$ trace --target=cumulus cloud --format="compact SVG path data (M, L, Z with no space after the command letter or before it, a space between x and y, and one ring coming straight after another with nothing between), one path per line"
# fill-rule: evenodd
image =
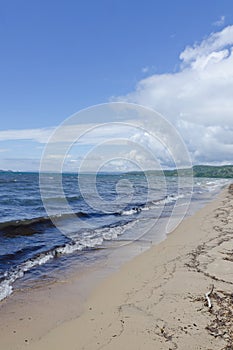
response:
M192 62L196 62L201 58L208 58L210 54L211 56L215 55L218 56L225 47L226 51L233 45L233 26L227 26L221 31L213 33L207 38L203 40L200 44L195 44L194 46L190 46L186 47L184 51L180 54L180 58L184 64L190 65L190 63L192 67Z
M117 100L132 102L147 106L152 108L163 114L179 131L190 151L194 162L196 163L207 162L220 162L218 163L233 161L233 43L233 26L227 26L222 30L211 34L200 43L196 43L192 46L187 46L180 54L180 67L179 72L163 74L156 74L139 81L134 91L125 96L120 96Z
M180 67L177 72L152 75L138 82L135 90L125 96L119 97L115 100L140 104L154 109L163 115L180 133L195 163L233 163L233 26L229 26L211 34L200 42L186 47L179 55ZM57 137L50 142L55 143L66 143L80 136L79 143L83 146L94 145L106 141L106 134L117 149L116 156L126 157L131 162L142 162L146 168L150 168L152 163L148 153L139 155L134 149L119 153L124 144L121 139L125 138L150 150L155 150L160 164L167 164L171 161L169 155L163 147L154 141L147 133L137 132L132 128L123 126L111 127L108 114L103 117L101 113L100 122L107 123L104 127L100 127L87 124L91 119L86 119L77 126L68 124L57 133ZM0 141L15 140L28 140L37 142L41 144L46 144L56 128L45 128L43 129L17 130L0 131ZM66 159L73 166L77 167L78 160L74 157ZM116 160L115 166L126 167L127 163ZM117 113L121 114L123 106L117 105ZM126 112L127 117L131 115L129 106ZM127 121L124 112L122 121ZM143 70L148 74L147 66ZM93 162L91 158L89 163L93 166ZM173 142L173 150L177 145ZM147 125L147 130L150 130L150 125ZM9 162L5 159L7 167ZM132 106L132 111L136 108Z

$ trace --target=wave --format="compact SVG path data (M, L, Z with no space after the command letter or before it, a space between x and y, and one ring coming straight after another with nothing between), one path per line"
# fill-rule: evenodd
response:
M142 210L142 208L138 207L132 207L132 208L127 210L127 209L120 212L120 215L131 215L140 213Z
M168 205L173 203L180 199L184 198L185 196L184 194L181 194L177 195L168 195L160 199L149 201L144 204L143 204L129 208L126 209L120 212L121 215L131 215L138 214L142 211L144 211L152 209L162 204Z
M40 265L41 265L47 262L53 257L52 252L51 253L47 253L41 254L37 257L33 259L31 259L23 263L11 271L9 271L5 272L1 279L0 286L0 301L4 299L8 296L13 293L13 288L12 284L18 279L24 276L25 272L29 271L30 270L34 267Z
M143 209L144 203L143 205L135 206L118 212L118 211L112 213L98 212L92 212L88 213L80 211L81 212L68 213L64 213L51 216L47 216L37 217L29 219L16 220L8 221L0 223L0 234L3 234L8 237L24 236L36 234L41 231L39 225L43 226L43 229L55 226L56 222L68 219L74 218L74 216L82 218L91 218L104 216L109 215L117 216L120 215L130 215L139 213Z
M13 283L18 279L23 277L25 273L29 271L36 266L40 266L57 257L62 254L67 254L75 252L77 250L82 250L81 246L78 242L70 245L67 244L61 247L55 248L47 252L42 253L33 258L28 260L9 271L5 272L0 281L0 301L4 299L8 296L13 293Z
M185 197L184 193L176 195L171 194L162 198L146 202L147 203L133 203L122 210L110 213L108 212L85 212L81 211L70 213L62 213L50 216L43 216L26 219L8 221L0 223L0 233L7 237L12 238L19 236L28 236L39 233L46 228L55 227L56 222L61 222L62 220L73 219L74 215L80 218L89 219L108 215L119 216L134 216L139 214L143 211L149 210L161 205L169 205L178 200Z
M28 258L32 258L36 253L38 256L39 252L41 252L45 250L45 244L41 244L39 245L30 245L29 247L25 247L21 249L13 249L11 253L1 254L0 257L0 266L2 263L2 265L6 263L6 261L9 266L10 264L13 266L22 262L25 258L26 255Z
M198 191L194 191L197 193L214 192L219 190L223 188L228 184L230 183L230 180L228 179L218 179L220 178L214 179L210 179L206 178L204 182L203 180L195 183L195 185L200 187L199 192Z
M13 237L21 235L21 236L26 235L31 235L35 233L38 233L38 225L43 225L44 228L48 227L52 227L55 226L54 222L61 220L72 218L73 218L73 214L74 215L78 217L87 217L90 215L89 214L82 212L78 212L74 213L66 213L54 215L49 217L47 216L31 218L31 219L14 220L0 223L0 232L7 236L8 237Z
M128 222L121 225L117 224L114 226L108 227L104 227L87 232L83 233L82 237L80 237L75 240L73 239L69 242L60 246L55 247L48 251L41 253L37 254L34 258L29 259L8 271L3 274L0 278L0 301L12 294L13 290L13 283L18 279L23 277L25 273L29 271L35 267L43 265L47 263L54 258L58 258L63 255L72 254L78 251L101 249L104 241L107 241L117 239L118 236L123 234L127 229L131 228L134 223Z
M178 200L179 199L181 199L185 197L185 195L183 194L180 194L176 195L167 195L164 200L165 204L169 204L174 202Z
M37 253L38 250L31 253L33 257L22 251L17 251L7 257L3 255L2 260L9 259L14 261L14 254L21 258L17 266L13 267L0 278L0 300L3 300L13 292L13 285L16 280L24 276L24 274L33 268L47 263L53 259L68 254L72 254L76 252L92 249L100 249L104 248L104 241L116 240L119 236L124 234L126 230L131 229L137 220L137 216L143 211L152 209L162 205L169 205L179 199L184 197L183 193L176 195L168 195L164 197L144 203L134 203L122 210L114 213L106 213L92 212L88 213L80 211L74 214L79 217L89 218L106 215L122 216L122 221L91 230L83 232L75 232L69 237L69 241L61 245L54 247L47 251ZM66 219L73 218L73 214L69 213L62 213L51 217L45 216L22 220L17 220L0 223L0 233L9 237L15 237L19 235L29 235L40 232L40 225L42 225L43 230L48 227L53 226L56 221ZM22 261L26 255L28 260ZM126 216L132 216L132 218L126 219ZM43 249L45 247L36 247Z

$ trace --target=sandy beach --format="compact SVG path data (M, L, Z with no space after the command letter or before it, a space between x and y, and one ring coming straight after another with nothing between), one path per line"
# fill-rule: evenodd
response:
M233 276L232 267L233 257L232 253L233 241L233 185L224 190L219 197L191 217L185 219L180 225L167 239L125 264L116 272L107 277L95 288L87 299L78 318L74 314L71 320L59 324L51 329L51 323L44 324L44 336L36 336L36 330L43 319L39 316L29 321L30 325L19 320L17 310L12 311L8 316L9 323L6 328L1 327L0 348L6 350L28 349L33 350L62 350L67 349L71 350L124 349L169 350L180 349L231 350L233 341L233 326L232 322L233 310L232 298ZM47 307L52 317L58 307L64 314L66 307L62 303L62 297L59 305L51 302L46 305L31 305L29 296L28 307L38 309ZM206 295L209 291L209 301L212 307L209 307ZM75 299L73 295L73 305L76 310ZM4 306L4 313L7 309L7 302Z
M1 0L0 21L1 48L0 111L0 350L233 350L233 0L157 1L109 1Z

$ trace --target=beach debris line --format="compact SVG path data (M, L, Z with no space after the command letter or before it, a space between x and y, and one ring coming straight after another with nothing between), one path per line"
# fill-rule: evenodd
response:
M214 288L214 286L212 283L211 287L210 291L209 291L206 293L205 294L206 299L208 304L208 308L211 309L212 309L212 305L210 297L213 292Z

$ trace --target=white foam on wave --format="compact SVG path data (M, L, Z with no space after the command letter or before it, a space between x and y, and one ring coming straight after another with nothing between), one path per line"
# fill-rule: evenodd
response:
M142 207L142 209L141 209L142 211L148 211L148 210L152 209L152 206L145 206L145 207ZM154 205L153 205L154 206Z
M178 195L169 195L164 199L164 203L167 204L177 201L179 199L181 199L185 197L185 196L184 194L180 194Z
M47 253L49 254L45 254L41 255L34 259L29 260L20 265L15 271L6 272L4 275L5 279L0 284L0 301L4 299L11 294L12 294L13 290L12 284L18 279L23 277L25 273L26 272L32 269L33 267L43 265L55 256L51 253Z
M154 201L152 201L143 206L139 208L138 207L132 208L128 210L125 210L121 212L121 215L131 215L139 213L142 211L147 211L153 209L153 208L161 205L162 204L167 204L172 203L176 201L185 197L185 194L181 194L175 195L171 194L162 199ZM189 193L186 194L190 194L190 191Z
M0 283L0 301L4 299L10 295L12 294L13 290L13 288L10 283L12 282L6 280Z
M121 213L121 215L131 215L139 213L141 210L141 208L139 208L135 207L137 208L132 208L127 210L123 210Z
M126 231L130 229L134 226L136 221L131 221L121 225L113 226L96 229L94 232L97 245L102 244L104 240L105 241L108 241L117 239L119 235L120 236L123 235Z
M60 255L71 254L77 251L81 251L88 248L92 249L100 246L103 244L104 240L108 241L117 239L117 237L124 234L125 232L133 227L136 221L135 220L124 224L116 226L96 229L90 232L83 233L83 236L78 235L74 236L72 242L65 245L61 247L56 248L49 252L40 254L40 255L23 263L14 270L5 272L4 276L4 280L0 284L0 301L12 294L13 290L12 284L18 279L23 277L25 273L37 266L45 265L47 262Z
M56 248L55 253L54 255L59 254L71 254L75 252L76 251L81 251L87 248L94 248L101 245L103 242L103 238L99 237L88 237L88 236L76 242L71 244L67 244L63 247Z
M69 243L62 247L57 248L50 252L42 254L35 258L27 261L21 264L18 268L13 271L5 272L4 277L5 278L0 284L0 301L12 294L13 290L12 284L18 279L23 277L26 272L30 271L34 267L43 265L58 255L68 254L72 254L76 251L81 251L87 248L94 248L101 245L103 243L104 237L94 237L88 236L80 240L71 244Z
M204 188L208 190L210 192L220 189L231 182L230 181L229 179L216 179L214 180L209 180L207 181L203 184L202 184Z
M118 236L123 234L124 230L125 229L121 226L117 226L119 227L114 227L108 228L102 231L102 233L104 240L109 240L107 241L117 239Z
M102 233L104 240L113 240L119 238L117 237L123 235L126 231L132 229L135 224L136 224L137 220L126 223L125 225L112 227L106 229L106 231Z

